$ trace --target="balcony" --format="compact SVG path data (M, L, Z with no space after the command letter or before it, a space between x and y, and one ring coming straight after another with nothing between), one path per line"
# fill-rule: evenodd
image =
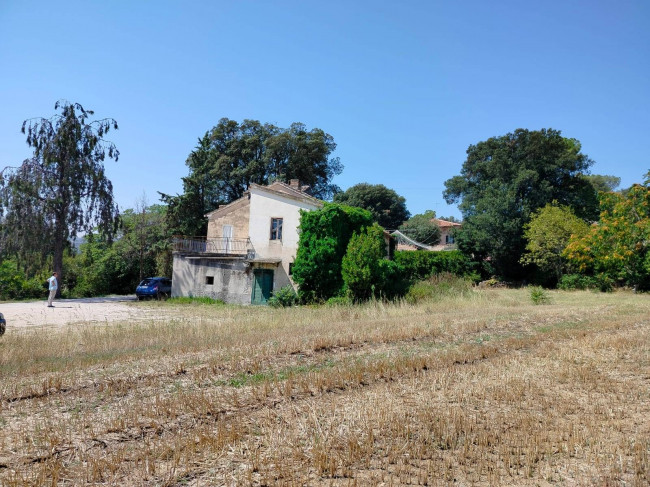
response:
M245 239L235 239L227 237L216 237L214 238L175 236L172 240L173 251L190 254L198 254L208 256L231 257L241 258L250 260L255 257L255 251L249 238Z

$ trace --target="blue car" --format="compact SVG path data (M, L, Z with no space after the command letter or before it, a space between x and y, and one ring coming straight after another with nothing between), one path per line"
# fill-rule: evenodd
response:
M171 279L160 277L153 277L149 278L145 278L136 288L136 295L139 301L146 298L157 299L167 299L171 294Z

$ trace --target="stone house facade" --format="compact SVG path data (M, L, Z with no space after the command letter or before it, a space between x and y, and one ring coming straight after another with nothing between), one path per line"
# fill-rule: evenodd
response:
M208 214L208 228L205 240L182 237L174 239L172 296L205 296L237 304L264 304L274 290L293 284L291 277L291 266L295 258L298 245L298 230L301 210L311 211L322 207L321 201L309 195L296 179L289 184L277 182L267 186L252 184L241 198Z

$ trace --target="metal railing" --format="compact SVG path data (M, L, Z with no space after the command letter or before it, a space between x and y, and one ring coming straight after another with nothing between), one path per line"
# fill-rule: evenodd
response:
M227 237L216 237L212 238L200 237L196 237L174 236L172 242L174 251L194 253L203 253L227 255L237 255L252 258L255 254L254 248L249 238L245 239L235 239Z

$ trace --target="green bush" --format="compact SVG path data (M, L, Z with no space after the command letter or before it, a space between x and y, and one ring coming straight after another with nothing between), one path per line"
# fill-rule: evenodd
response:
M5 300L36 298L44 297L46 294L43 284L46 278L35 277L31 279L27 279L23 271L19 269L16 261L11 259L0 262L0 299Z
M429 277L428 279L416 282L409 289L404 298L408 304L414 304L428 300L436 300L450 296L466 296L472 293L473 282L469 279L456 276L450 273L442 273Z
M605 292L610 292L613 288L613 281L608 276L601 274L597 276L593 276L578 274L568 274L561 277L558 286L559 289L566 290L583 290L587 289L598 290Z
M530 297L532 302L536 305L547 304L550 302L550 298L547 292L541 287L537 286L530 287Z
M386 277L383 266L380 265L385 256L385 246L382 228L376 223L371 226L352 236L347 247L347 251L342 260L342 277L350 297L356 301L366 300L381 293L384 287L384 281Z
M300 234L297 253L293 268L293 278L299 286L301 300L305 302L324 301L333 296L339 295L344 286L341 270L342 259L346 252L348 243L354 232L359 232L362 228L372 225L373 221L371 213L366 210L330 203L325 203L322 209L310 212L302 211L299 229Z
M457 250L451 251L437 251L432 252L424 251L399 251L395 253L395 262L400 266L404 273L404 277L412 282L428 279L431 275L442 273L449 273L461 277L465 277L474 282L478 282L480 277L477 271L477 264L471 261L463 254Z
M286 307L290 307L296 305L298 301L298 298L292 286L288 285L288 286L283 287L276 291L274 291L272 296L268 300L268 305L275 308Z
M351 306L353 303L351 299L347 296L335 296L330 298L326 301L326 305L329 306Z

